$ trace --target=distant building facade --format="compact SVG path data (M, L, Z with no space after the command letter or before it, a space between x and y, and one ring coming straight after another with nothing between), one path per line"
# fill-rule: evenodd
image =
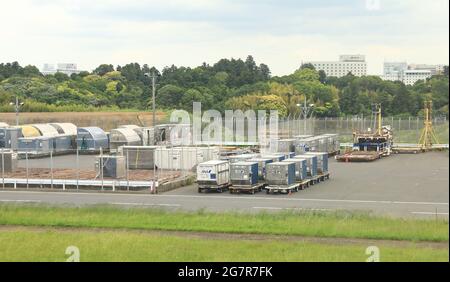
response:
M57 63L56 68L54 64L44 64L41 73L45 75L50 74L54 74L58 72L63 73L69 76L74 73L77 74L81 72L81 71L77 69L77 65L73 63Z
M323 70L327 76L340 77L345 76L350 73L354 75L359 77L367 75L367 64L364 55L342 55L339 57L339 61L315 61L305 62L313 65L317 71Z
M407 85L414 85L417 81L424 80L430 78L434 75L441 74L444 72L444 65L435 65L417 64L413 64L409 65L405 62L384 62L384 71L381 77L383 80L394 81L400 81Z

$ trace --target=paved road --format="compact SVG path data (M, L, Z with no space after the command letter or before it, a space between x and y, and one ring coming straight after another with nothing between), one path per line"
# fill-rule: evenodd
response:
M276 211L287 209L298 209L330 211L335 210L354 210L371 211L377 214L407 217L419 217L430 218L441 217L448 218L449 210L449 161L448 153L431 153L416 155L397 155L372 163L338 163L331 160L330 167L332 175L330 180L290 196L286 195L268 195L261 193L256 195L198 194L195 185L184 187L161 195L88 193L66 192L12 191L0 191L0 202L39 202L43 203L84 205L89 204L112 204L125 207L139 206L150 207L161 207L171 209L196 210L202 208L213 211L248 211L255 212L263 210Z

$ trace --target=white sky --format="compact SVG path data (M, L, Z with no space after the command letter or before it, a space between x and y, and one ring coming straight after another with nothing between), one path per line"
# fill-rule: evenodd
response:
M131 62L146 63L159 69L169 65L197 66L204 62L212 64L222 58L244 58L249 54L253 55L257 63L267 63L274 75L289 74L299 67L301 61L314 60L337 60L339 54L366 54L370 74L381 74L383 61L405 61L413 63L449 64L449 0L284 0L164 0L156 1L134 0L13 0L2 0L0 12L0 62L18 61L22 65L33 64L40 68L45 63L70 62L77 63L80 69L91 70L102 63L123 64Z

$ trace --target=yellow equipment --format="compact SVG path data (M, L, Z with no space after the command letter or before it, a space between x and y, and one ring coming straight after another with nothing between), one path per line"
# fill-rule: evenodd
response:
M424 127L421 134L419 141L419 144L422 150L427 150L431 149L433 144L439 144L439 142L436 136L433 128L432 119L432 101L425 101L424 104Z

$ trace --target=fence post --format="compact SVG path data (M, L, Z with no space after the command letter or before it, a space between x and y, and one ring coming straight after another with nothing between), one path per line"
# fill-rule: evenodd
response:
M51 189L53 189L53 154L51 150L50 153L50 165L51 181Z
M25 153L26 157L26 180L27 178L26 184L27 190L29 187L29 175L28 160L28 152L27 149Z
M77 146L76 153L76 188L78 192L79 190L79 151Z
M127 191L129 191L129 149L127 149L126 152L126 173L127 187Z
M4 170L5 165L4 156L4 149L2 149L2 177L3 189L5 189L5 178L4 173L5 175L5 168Z
M104 190L104 186L103 171L103 149L104 148L100 147L100 165L101 181L101 188L102 192Z

